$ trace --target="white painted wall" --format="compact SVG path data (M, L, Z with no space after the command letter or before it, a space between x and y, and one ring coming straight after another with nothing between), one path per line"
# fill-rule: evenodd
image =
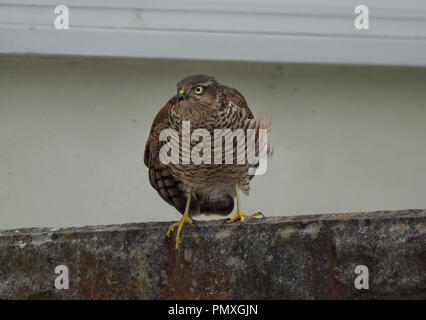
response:
M397 0L286 0L71 0L64 1L69 10L69 30L58 30L53 26L57 15L54 11L56 6L61 3L56 0L0 0L0 54L65 55L100 57L114 57L188 59L293 63L312 63L411 66L426 66L426 2L422 0L401 1ZM358 31L353 24L356 18L355 8L361 4L368 7L370 29Z
M274 156L269 160L267 174L253 179L251 196L243 198L243 207L248 212L261 210L268 216L389 209L426 208L426 68L413 68L297 65L225 62L200 62L148 60L98 60L53 58L0 57L0 228L40 226L75 226L161 220L177 220L179 215L175 209L165 203L150 186L143 162L143 151L150 125L157 111L175 92L175 83L186 75L202 72L214 75L223 83L236 87L245 95L254 113L263 113L273 118L273 132Z

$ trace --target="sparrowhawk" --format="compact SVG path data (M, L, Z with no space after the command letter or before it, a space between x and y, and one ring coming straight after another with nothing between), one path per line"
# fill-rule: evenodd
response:
M240 147L237 143L237 137L231 137L232 157L232 163L224 161L219 164L214 160L218 152L213 147L219 147L220 155L224 155L229 150L229 146L221 140L220 145L212 141L208 144L204 141L203 149L199 147L199 139L191 139L186 141L191 148L193 155L196 147L205 152L208 147L207 161L200 163L183 163L182 159L185 155L185 151L180 149L178 161L167 163L160 161L163 146L174 138L162 139L162 132L168 129L172 129L181 137L184 130L183 123L189 123L191 133L198 129L202 129L213 137L217 129L222 129L223 137L237 130L244 131L250 129L255 132L254 139L257 148L260 149L259 129L270 130L270 122L265 121L260 117L255 119L244 98L236 89L222 85L213 77L208 75L197 74L186 77L177 83L177 92L158 113L153 122L145 148L144 161L149 170L149 180L152 186L164 200L176 208L183 216L181 220L170 227L167 236L177 227L176 248L179 247L181 230L185 223L194 226L191 217L201 214L208 214L227 215L233 210L235 196L237 201L237 211L234 217L228 220L229 223L257 216L260 212L248 215L241 211L240 204L239 189L248 195L250 179L254 176L249 174L249 169L258 167L259 163L250 164L247 160L243 163L236 160L238 156L247 153L247 146ZM183 149L184 142L182 137L175 144ZM269 142L266 142L267 153L270 153ZM190 156L187 151L186 156Z

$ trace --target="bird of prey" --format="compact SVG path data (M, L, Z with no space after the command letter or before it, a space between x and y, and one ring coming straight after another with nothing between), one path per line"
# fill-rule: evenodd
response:
M213 137L215 129L247 130L251 129L258 133L259 129L270 130L270 122L254 117L241 93L235 89L221 84L213 77L208 75L197 74L186 77L177 83L177 93L160 110L154 119L146 145L144 155L144 162L149 170L149 180L151 185L165 201L176 208L183 216L180 221L171 225L166 234L169 237L176 227L178 228L176 238L176 250L179 246L181 229L185 223L194 226L191 217L203 214L229 215L234 207L234 197L237 202L237 212L228 222L240 221L260 215L260 212L247 215L242 212L239 189L248 195L250 179L254 176L249 174L249 168L259 167L259 162L250 165L247 160L243 163L234 161L240 153L246 154L247 146L242 148L237 145L236 138L232 137L231 141L232 153L232 163L225 162L218 164L214 161L214 146L219 147L215 143L207 144L212 151L207 157L211 156L211 161L200 163L183 163L184 152L179 149L179 158L177 162L163 163L160 158L161 149L170 139L161 139L161 133L168 129L174 130L181 137L184 130L183 126L184 122L189 123L191 132L197 129L203 129ZM259 149L260 143L259 134L255 134L254 142ZM195 147L200 142L191 140L187 141L191 147ZM223 143L221 154L230 149ZM183 145L185 141L176 141L178 146ZM270 153L269 142L266 142L268 153Z

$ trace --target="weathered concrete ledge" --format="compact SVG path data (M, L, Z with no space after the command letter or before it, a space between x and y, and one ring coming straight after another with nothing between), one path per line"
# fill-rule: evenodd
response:
M182 243L177 252L174 247L174 238L166 238L165 234L170 223L146 223L61 229L24 229L0 231L0 299L358 299L381 298L389 299L404 298L426 298L426 210L405 210L399 211L263 218L229 225L220 221L198 222L196 229L186 225L183 230ZM60 264L69 268L69 289L55 289L55 268ZM368 267L369 275L368 289L356 289L354 283L356 276L355 269L358 264Z

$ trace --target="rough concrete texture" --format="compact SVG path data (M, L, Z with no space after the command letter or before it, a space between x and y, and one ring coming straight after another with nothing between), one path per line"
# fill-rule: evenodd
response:
M25 229L0 231L0 298L5 299L359 299L382 298L388 299L405 298L426 298L426 210L405 210L398 211L262 218L231 224L223 224L223 220L197 223L195 228L185 225L183 230L181 247L176 251L174 237L166 238L165 234L170 223L147 223L60 229ZM353 282L357 276L354 271L357 265L366 265L369 270L369 289L356 289ZM57 265L66 265L69 269L69 289L55 289L54 282L57 276L54 271Z

